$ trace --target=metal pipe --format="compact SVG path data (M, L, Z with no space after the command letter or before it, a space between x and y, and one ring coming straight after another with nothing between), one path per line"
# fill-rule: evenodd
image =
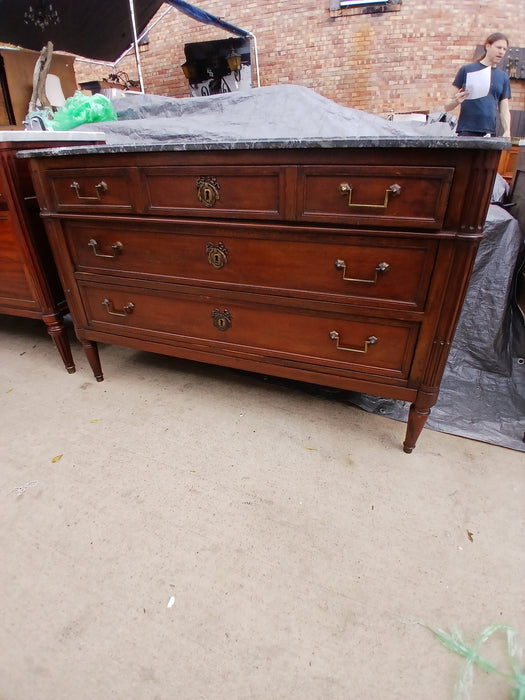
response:
M141 67L141 63L139 54L137 34L134 7L134 0L129 0L130 12L131 17L135 51L135 55L141 92L144 93L144 86Z
M248 36L252 39L253 39L254 49L255 65L256 69L257 87L260 87L260 82L259 65L258 56L257 41L255 35L251 32L247 32Z

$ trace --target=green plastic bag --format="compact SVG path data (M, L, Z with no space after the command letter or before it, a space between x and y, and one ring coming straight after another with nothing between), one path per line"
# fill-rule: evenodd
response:
M66 100L63 106L59 108L53 115L53 119L48 121L48 128L57 131L63 131L72 129L82 124L88 123L108 121L113 121L117 120L117 114L110 100L105 96L101 94L95 94L91 96L87 96L78 91L74 95Z

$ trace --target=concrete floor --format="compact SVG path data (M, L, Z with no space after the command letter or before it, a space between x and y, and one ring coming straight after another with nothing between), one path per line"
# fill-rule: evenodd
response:
M405 425L348 405L226 369L109 346L100 346L105 382L96 384L78 343L72 344L78 372L68 376L41 322L0 317L1 492L0 529L2 622L0 626L0 700L227 700L252 698L258 700L444 700L450 698L463 660L446 649L417 621L444 628L457 625L470 642L489 624L510 624L525 638L524 574L525 462L523 453L425 429L412 456L401 452ZM510 699L505 681L476 669L473 700ZM495 634L487 644L486 656L504 663L504 638Z

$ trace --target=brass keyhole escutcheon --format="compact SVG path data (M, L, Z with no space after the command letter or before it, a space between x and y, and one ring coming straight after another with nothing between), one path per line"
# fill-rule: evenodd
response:
M214 309L211 315L213 320L213 324L218 330L222 331L226 331L231 327L232 323L232 318L230 312L226 309L221 311L218 309Z
M227 263L228 259L228 252L226 248L221 241L216 244L209 242L206 247L206 250L208 258L208 263L216 269L220 269Z
M220 186L215 177L211 176L203 176L197 178L196 182L197 196L199 201L207 207L213 207L220 198L219 193Z

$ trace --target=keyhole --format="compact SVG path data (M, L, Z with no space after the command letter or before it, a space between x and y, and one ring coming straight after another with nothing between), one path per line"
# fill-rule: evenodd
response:
M205 188L203 192L203 195L206 202L209 203L212 201L212 193L210 189L209 188Z
M221 312L219 309L215 309L212 313L212 317L214 326L220 331L224 331L228 330L231 326L232 321L231 314L226 309Z

